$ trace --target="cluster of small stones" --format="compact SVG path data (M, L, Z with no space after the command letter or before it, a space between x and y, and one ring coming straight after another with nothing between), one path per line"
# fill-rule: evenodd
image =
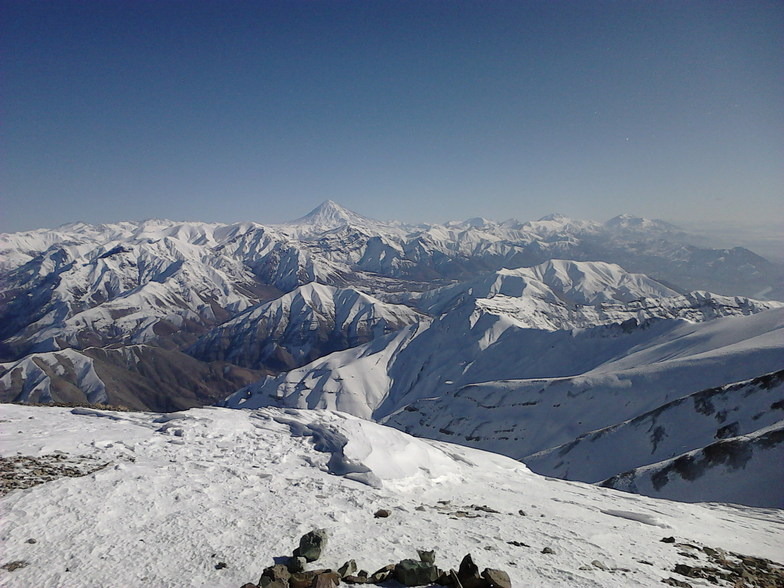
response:
M0 458L0 496L4 495L13 490L28 488L63 477L79 477L87 475L105 467L108 463L98 463L87 455L72 456L62 453L55 453L38 457L24 456L17 456Z
M675 565L672 571L682 577L698 580L700 585L704 584L703 580L715 585L728 584L734 588L784 588L784 566L767 559L743 555L721 549L681 542L676 542L675 537L664 537L661 542L672 544L680 556L696 561L694 565L680 563ZM692 588L692 584L678 578L671 577L661 581L665 584L681 588ZM699 561L704 556L708 562ZM707 563L707 565L697 565Z
M436 505L429 507L439 513L448 516L453 519L464 518L478 518L483 514L500 514L499 511L485 505L455 506L448 500L440 500ZM428 508L424 505L420 505L414 510L424 511ZM525 514L521 512L520 514Z
M241 588L334 588L343 582L350 584L377 584L393 579L405 586L420 586L436 584L458 588L511 588L511 582L507 573L501 570L485 568L481 573L469 553L461 562L458 570L444 571L435 566L435 551L418 550L419 560L407 559L386 566L372 573L358 569L355 559L349 560L336 570L328 569L305 570L305 565L318 559L326 546L328 537L326 530L317 529L304 535L286 565L278 564L265 568L257 584L247 583ZM380 518L388 516L379 512L375 514Z

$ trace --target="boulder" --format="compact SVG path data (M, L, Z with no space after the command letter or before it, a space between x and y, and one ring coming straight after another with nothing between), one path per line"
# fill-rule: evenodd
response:
M487 568L482 572L482 576L486 582L486 585L490 588L511 588L511 581L507 573L501 570Z
M480 575L479 570L469 553L461 561L457 575L457 579L463 588L480 588L484 583Z
M435 560L435 552L431 550L432 551L422 550L417 550L420 561L433 564Z
M327 573L318 574L313 581L312 588L335 588L340 583L340 579L339 575L335 572L325 572Z
M453 569L448 571L441 571L440 576L436 579L435 583L439 585L446 586L453 586L455 583L456 573Z
M418 586L432 584L439 576L439 571L432 563L410 559L406 559L396 564L394 568L394 576L397 581L406 586Z
M304 571L306 560L304 557L298 556L292 556L288 561L287 568L290 573L298 573Z
M374 517L377 518L387 518L391 515L391 511L386 509L379 509L374 513Z
M285 565L277 564L264 569L258 584L261 588L289 588L289 580L291 575Z
M305 572L292 573L289 579L289 588L311 588L317 574L315 571L309 571Z
M338 573L342 578L348 576L356 574L358 569L355 560L351 559L338 568Z
M321 555L322 551L326 548L328 536L326 529L315 529L301 537L298 550L293 555L303 557L309 562L317 560Z
M368 582L376 584L384 581L388 579L395 567L395 564L389 564L370 575Z

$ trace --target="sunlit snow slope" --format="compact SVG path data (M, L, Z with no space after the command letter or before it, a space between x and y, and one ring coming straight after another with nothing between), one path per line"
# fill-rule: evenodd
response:
M664 578L684 578L673 571L676 564L699 565L706 557L701 545L780 560L784 533L783 511L708 504L695 505L657 500L588 485L543 478L508 458L450 444L413 438L399 431L343 414L319 411L198 409L166 415L1 405L0 452L5 460L63 452L64 460L78 459L104 468L82 478L60 478L26 490L12 490L0 499L3 562L28 562L14 571L0 570L0 583L11 586L60 587L194 586L233 587L258 580L262 569L292 551L302 533L324 527L331 536L326 550L315 566L336 568L350 558L368 572L404 558L417 557L416 549L434 549L438 566L455 567L468 552L480 566L506 569L514 586L587 587L659 586ZM379 507L391 510L390 518L373 518ZM667 535L693 549L660 542Z
M784 308L778 303L724 297L702 292L682 296L643 276L629 274L611 264L552 261L535 268L501 271L467 284L436 290L417 297L419 306L437 316L430 324L415 325L362 346L330 355L276 377L270 376L231 395L224 404L234 407L282 406L335 409L384 422L418 436L447 440L495 451L521 460L547 450L557 451L594 432L644 415L684 396L780 370L784 353ZM600 449L589 465L581 464L574 473L557 458L554 463L533 460L540 472L593 482L712 443L704 434L696 445L676 432L669 442L681 449L660 457L654 452ZM777 420L780 409L772 409L771 420L749 421L748 433ZM782 398L781 387L767 395L769 405ZM711 494L694 494L708 500Z

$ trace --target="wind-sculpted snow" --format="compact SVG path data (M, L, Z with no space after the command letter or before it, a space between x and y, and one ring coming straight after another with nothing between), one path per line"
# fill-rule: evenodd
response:
M545 586L555 588L618 588L661 585L677 564L700 565L706 558L702 551L661 542L663 536L674 535L676 542L780 560L784 523L781 512L716 504L685 504L647 498L609 489L540 477L512 459L455 445L413 438L399 431L344 415L315 411L195 409L167 415L61 408L0 405L0 454L8 463L23 457L43 459L59 451L68 462L79 459L106 466L85 476L46 481L25 490L15 489L0 498L3 563L24 561L14 571L0 570L3 584L18 586L68 587L191 586L235 587L257 579L262 568L291 552L303 534L319 527L327 530L330 539L316 566L336 569L351 558L365 570L375 570L392 562L417 557L417 549L434 549L439 567L454 567L469 552L479 566L507 570L513 586ZM338 471L339 464L373 475L378 484L357 483L352 473ZM390 510L390 518L373 518L379 508Z
M462 465L449 454L427 442L405 434L397 430L385 427L341 413L322 411L313 412L288 410L279 415L272 413L275 421L288 425L293 435L311 437L316 450L330 455L327 466L330 473L358 481L376 488L392 484L399 488L407 488L425 481L429 483L446 483L459 481Z
M332 352L357 346L426 318L409 307L384 303L355 289L343 289L312 283L301 287L273 301L252 307L203 336L188 352L195 357L204 360L225 360L235 364L253 368L266 368L276 371L295 368Z

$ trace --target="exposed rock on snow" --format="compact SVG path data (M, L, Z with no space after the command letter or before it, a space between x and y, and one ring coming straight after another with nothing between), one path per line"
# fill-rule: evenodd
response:
M63 453L55 453L38 457L24 456L4 457L0 458L0 496L4 495L13 490L25 489L64 477L76 477L85 476L106 467L107 463L100 463L87 456L73 456ZM33 538L27 543L37 543Z
M527 465L539 473L561 478L568 472L571 478L589 482L597 482L646 464L650 464L675 458L685 452L700 449L720 439L749 434L784 420L784 371L777 371L753 379L692 393L667 403L630 420L585 434L567 443L523 458Z
M322 550L326 548L327 544L328 536L326 529L316 529L300 537L299 548L293 552L295 557L304 557L308 563L317 560L321 555Z

